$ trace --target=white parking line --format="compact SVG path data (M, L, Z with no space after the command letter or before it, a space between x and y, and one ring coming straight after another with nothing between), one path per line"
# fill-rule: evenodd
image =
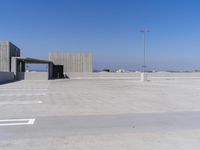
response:
M44 96L47 94L45 93L33 93L35 94L31 93L8 93L6 94L0 94L0 97L4 97L15 96Z
M46 91L49 89L28 89L18 88L20 89L12 88L0 88L0 91Z
M35 104L41 104L44 102L42 101L0 101L0 105L22 105Z
M0 120L0 126L11 126L26 125L33 125L35 121L35 119L8 119L4 120Z

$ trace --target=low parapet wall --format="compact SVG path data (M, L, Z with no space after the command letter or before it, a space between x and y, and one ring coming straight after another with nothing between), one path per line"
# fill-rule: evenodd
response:
M91 73L87 72L89 73L85 72L69 72L65 74L70 78L68 79L123 79L125 78L136 79L140 77L140 73L119 73L103 72L95 72Z
M48 74L48 72L18 72L17 75L17 79L20 80L48 80L49 79Z
M0 72L0 83L3 83L10 82L14 81L14 73L10 72Z
M136 79L140 80L140 77L141 73L136 73L132 72L128 73L124 73L106 72L95 72L91 73L81 72L69 72L65 74L70 78L68 79ZM200 78L200 73L191 73L193 72L185 73L178 73L162 72L158 72L156 73L146 73L149 79L157 78L157 79L161 78L159 79L165 78L163 79L180 78Z
M178 73L164 72L158 73L160 72L156 73L149 73L147 74L149 78L170 78L168 79L173 78L200 78L200 73L196 72L187 72L189 73L185 72L187 73L183 72Z

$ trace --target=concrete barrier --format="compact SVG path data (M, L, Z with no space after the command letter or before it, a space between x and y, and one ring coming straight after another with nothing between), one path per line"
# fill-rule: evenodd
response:
M132 79L138 79L140 77L140 73L116 73L112 72L114 73L110 72L95 72L91 73L87 72L67 72L69 73L65 73L69 78L70 79L129 79L127 78Z
M48 80L49 79L48 74L48 72L18 72L17 75L17 79L20 80Z
M183 72L178 73L176 72L177 73L167 72L159 72L155 73L147 73L147 76L150 78L200 78L200 73L196 72L185 72L187 73Z
M68 73L64 73L70 78L68 79L135 79L140 80L141 78L141 73L129 72L131 73L124 73L106 72L95 72L91 73L83 72L66 72ZM200 78L200 73L178 73L162 72L160 72L155 73L145 73L146 75L147 80L156 78L157 79L163 79L180 78Z
M14 73L10 72L0 72L0 83L3 83L10 82L14 81Z

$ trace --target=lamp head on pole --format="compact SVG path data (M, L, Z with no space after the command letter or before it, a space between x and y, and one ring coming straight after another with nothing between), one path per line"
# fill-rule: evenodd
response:
M141 29L140 32L146 33L144 32L150 32L150 30L143 28L145 29Z

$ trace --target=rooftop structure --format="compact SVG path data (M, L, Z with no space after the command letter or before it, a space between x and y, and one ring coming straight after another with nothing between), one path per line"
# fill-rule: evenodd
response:
M53 52L49 53L49 60L42 60L33 58L25 57L20 57L20 49L10 42L6 41L1 41L0 44L0 72L13 72L16 80L22 79L26 79L26 76L31 75L30 79L34 79L34 76L40 76L41 74L42 79L46 79L59 78L67 77L67 73L70 72L92 72L92 54L90 53L80 53L60 52ZM34 74L32 73L26 72L26 64L47 64L48 66L48 71L45 73L35 72Z
M71 72L91 72L93 71L92 66L92 54L90 53L83 53L65 52L50 52L49 55L49 60L53 62L55 66L56 65L60 65L63 66L63 71L64 73Z
M11 72L11 58L14 57L19 57L20 55L20 49L16 46L10 42L6 41L0 41L0 71L3 72Z

